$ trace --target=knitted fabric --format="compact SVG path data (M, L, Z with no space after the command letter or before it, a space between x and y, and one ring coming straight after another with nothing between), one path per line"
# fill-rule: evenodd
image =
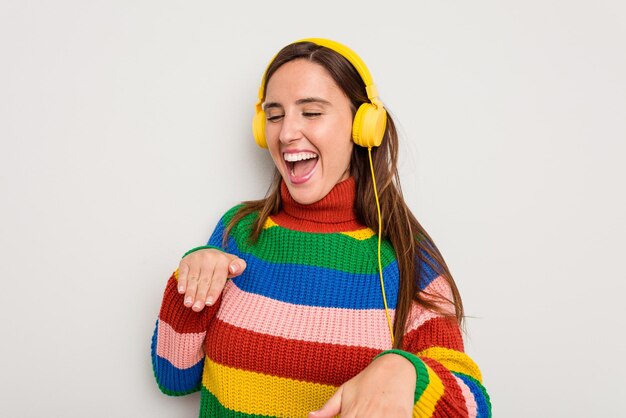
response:
M305 417L308 412L319 409L335 392L339 386L366 368L375 357L391 347L378 274L376 233L358 222L354 212L355 184L351 178L336 185L324 199L311 205L300 205L291 198L283 182L281 189L282 205L281 212L268 218L256 244L252 245L247 240L256 214L248 215L232 229L225 246L221 244L225 227L240 206L233 207L220 220L207 244L246 260L247 267L241 276L228 281L221 296L214 305L197 313L185 307L176 287L176 273L168 280L152 343L152 359L155 377L161 390L168 395L182 395L201 390L200 417ZM413 415L417 417L491 417L491 406L477 366L464 352L460 330L455 320L427 310L415 304L410 313L401 353L416 366L417 382ZM382 262L387 300L393 320L398 293L399 273L394 251L389 242L382 241ZM449 285L426 262L420 264L419 287L431 294L450 296Z

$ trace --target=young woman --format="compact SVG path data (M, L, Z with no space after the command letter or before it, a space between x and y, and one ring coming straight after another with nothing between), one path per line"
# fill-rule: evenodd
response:
M491 407L477 365L464 353L460 325L464 313L458 290L438 249L403 201L397 170L398 137L392 119L386 114L364 62L347 47L326 39L309 39L288 45L273 58L262 80L253 128L258 145L268 148L277 170L266 199L238 204L221 218L207 245L189 250L168 282L152 344L152 358L156 379L162 391L175 396L201 390L200 417L332 417L339 414L343 417L491 417Z

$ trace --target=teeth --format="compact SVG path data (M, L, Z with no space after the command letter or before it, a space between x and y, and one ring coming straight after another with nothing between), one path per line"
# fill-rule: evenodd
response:
M298 153L284 153L284 157L285 161L290 162L294 162L311 159L313 158L317 158L318 156L317 154L310 152L302 152Z

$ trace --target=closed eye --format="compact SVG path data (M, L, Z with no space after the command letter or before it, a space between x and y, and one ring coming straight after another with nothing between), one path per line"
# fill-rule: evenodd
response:
M268 116L266 119L271 122L277 122L285 116L283 115L271 115L273 116Z
M310 118L317 117L322 115L322 113L314 112L303 112L303 116Z

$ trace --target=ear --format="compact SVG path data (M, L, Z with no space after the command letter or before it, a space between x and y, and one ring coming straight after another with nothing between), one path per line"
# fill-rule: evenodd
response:
M375 100L371 103L363 103L358 109L354 118L352 132L353 140L356 144L367 148L380 146L383 140L387 119L387 115L385 110L381 103Z

